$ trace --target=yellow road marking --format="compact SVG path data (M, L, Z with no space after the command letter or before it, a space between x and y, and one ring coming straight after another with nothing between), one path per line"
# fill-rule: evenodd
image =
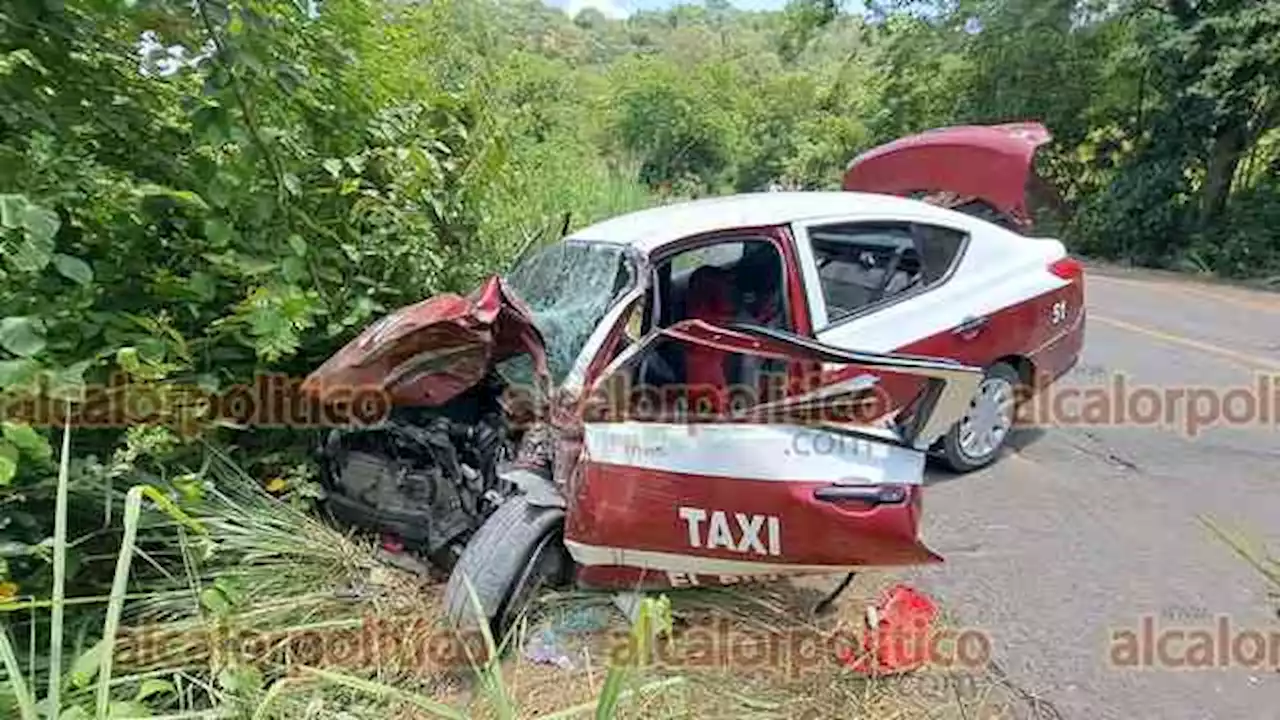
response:
M1208 343L1111 318L1091 313L1087 314L1089 322L1097 321L1121 329L1167 342L1192 348L1211 354L1230 359L1255 369L1259 366L1271 370L1280 371L1280 360L1239 352Z
M1208 291L1197 287L1191 287L1189 283L1161 283L1157 281L1145 281L1101 275L1090 275L1087 282L1101 281L1150 289L1169 294L1184 294L1194 295L1251 309L1275 313L1280 313L1280 298L1274 304L1240 298Z

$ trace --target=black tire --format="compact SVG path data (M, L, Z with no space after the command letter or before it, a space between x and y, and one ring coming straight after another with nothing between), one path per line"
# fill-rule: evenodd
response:
M502 644L509 630L542 586L562 583L569 574L571 563L562 541L565 512L559 508L533 506L518 494L506 500L487 520L470 540L453 569L445 590L444 603L450 623L459 630L477 627L479 619L465 580L470 580L483 616L496 643Z
M1012 433L1007 431L996 445L987 453L977 456L973 456L966 452L962 446L960 436L962 421L957 421L944 436L940 445L939 459L951 471L962 474L972 472L987 466L994 462L999 456ZM1015 400L1015 419L1016 417L1016 400L1024 396L1024 382L1016 369L1005 363L998 363L988 368L984 376L984 383L995 378L1008 382L1012 389Z

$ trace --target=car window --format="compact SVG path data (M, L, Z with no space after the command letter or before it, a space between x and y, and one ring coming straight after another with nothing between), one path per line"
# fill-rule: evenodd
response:
M545 340L548 366L553 382L558 384L564 380L593 331L607 312L621 296L635 284L635 269L620 245L578 241L561 241L547 246L523 259L505 279L516 295L528 305L536 325ZM503 364L499 371L510 378L528 381L532 378L532 363L527 359L515 358Z
M785 281L782 258L772 243L764 239L745 238L722 241L683 251L659 263L657 269L661 316L658 324L664 327L688 318L693 310L688 305L689 286L697 270L706 273L705 268L716 268L725 285L727 310L725 321L753 322L788 326L784 295Z
M953 229L930 225L916 224L915 228L918 248L921 258L924 285L931 286L945 279L957 261L966 238L964 233Z
M720 243L690 250L680 253L672 259L671 265L674 275L685 275L702 266L709 265L724 267L735 263L743 257L743 242L737 241Z
M655 293L646 299L651 306L656 301L657 309L645 312L660 327L668 327L686 319L698 319L717 325L747 323L790 330L791 326L785 291L786 283L783 258L774 243L764 238L746 237L727 239L686 250L659 260L655 266ZM693 353L692 361L683 344L661 344L648 360L638 366L639 382L656 387L683 383L742 384L755 387L763 374L775 372L782 363L756 358L721 358L724 367L711 367L720 360L708 359L715 353Z
M835 321L903 295L933 286L945 278L958 257L966 236L962 233L948 228L908 223L846 223L812 227L809 231L810 243L817 266L822 294L826 303L829 321Z

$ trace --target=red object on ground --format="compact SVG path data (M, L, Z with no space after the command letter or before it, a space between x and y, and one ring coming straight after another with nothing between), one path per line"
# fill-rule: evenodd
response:
M398 553L404 550L404 545L400 538L394 535L388 534L383 534L381 546L386 552Z
M933 646L933 626L938 614L938 607L928 596L906 585L897 584L886 591L868 619L874 626L866 628L860 647L843 647L838 654L839 660L854 671L875 675L897 674L918 669L930 661L930 652Z

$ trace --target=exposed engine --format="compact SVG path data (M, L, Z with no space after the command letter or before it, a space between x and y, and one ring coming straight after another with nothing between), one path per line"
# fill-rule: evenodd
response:
M321 450L329 508L335 517L356 527L397 536L408 550L424 555L443 570L450 570L470 536L512 490L500 476L499 466L512 456L516 445L499 401L504 383L492 372L483 381L439 408L396 408L387 423L372 429L330 431Z

